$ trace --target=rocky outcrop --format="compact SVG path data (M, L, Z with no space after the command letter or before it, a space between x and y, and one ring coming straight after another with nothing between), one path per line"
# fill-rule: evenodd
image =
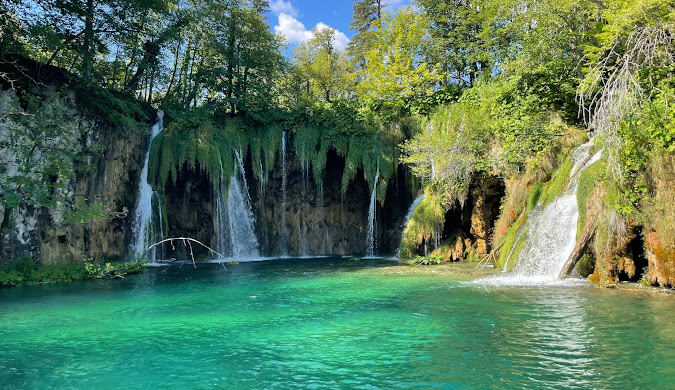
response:
M0 179L7 183L25 172L24 163L29 158L33 168L27 175L36 182L47 180L46 187L55 204L43 199L39 205L34 202L21 202L15 207L4 207L0 230L0 261L28 254L47 264L63 261L82 261L86 259L119 259L126 256L128 243L131 237L129 212L133 211L136 199L136 187L144 151L147 146L147 135L115 128L78 106L73 92L55 92L52 88L51 92L44 92L43 101L33 112L30 107L22 109L14 90L4 90L0 95L0 138L8 139L40 130L40 126L60 126L57 133L48 132L45 141L33 148L31 156L21 155L20 143L2 143L2 163L7 166ZM37 174L44 174L46 164L65 164L72 168L72 175L42 177ZM78 213L72 213L74 205L79 205L78 209L95 218L89 222L79 224ZM32 118L29 122L17 120L14 114ZM59 154L48 154L48 150L58 149ZM59 162L48 161L55 156L60 158Z

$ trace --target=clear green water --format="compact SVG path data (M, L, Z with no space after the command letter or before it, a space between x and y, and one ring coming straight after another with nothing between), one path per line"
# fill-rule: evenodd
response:
M600 290L584 286L513 287L495 288L469 284L457 277L426 275L396 275L385 271L391 263L383 261L348 262L337 258L246 263L225 269L216 264L157 269L122 280L92 281L59 286L38 286L0 290L0 388L65 388L188 389L211 388L242 389L316 389L339 388L370 389L421 388L474 389L574 389L652 389L675 388L675 298L665 295Z

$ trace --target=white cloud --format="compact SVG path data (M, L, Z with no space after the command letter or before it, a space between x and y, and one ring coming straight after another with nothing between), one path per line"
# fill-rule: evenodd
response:
M275 33L284 36L290 44L295 44L312 39L312 32L306 28L304 24L291 15L282 12L278 16L278 23L274 28ZM335 48L341 51L345 49L350 40L344 33L329 26L322 22L320 22L314 27L320 29L329 28L335 31Z
M284 36L290 44L297 43L311 39L312 35L310 31L305 28L304 24L292 16L285 13L280 13L278 16L278 24L274 28L275 33Z
M327 28L332 29L335 33L335 39L334 43L335 47L340 51L344 50L347 46L350 40L344 33L325 24L321 22L314 27L320 30Z
M298 18L299 14L298 10L292 5L291 1L275 0L270 1L270 10L276 15L284 14L292 16Z

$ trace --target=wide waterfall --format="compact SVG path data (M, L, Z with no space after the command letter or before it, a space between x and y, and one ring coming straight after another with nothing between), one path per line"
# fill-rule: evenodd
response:
M226 179L221 175L221 180L214 188L214 202L216 210L215 216L216 250L220 253L235 258L252 258L260 256L258 242L254 230L254 217L252 211L242 162L239 153L235 151L234 171L229 183L226 202L223 189Z
M584 169L601 158L601 153L597 152L589 159L592 140L574 149L572 154L573 164L567 190L556 199L547 205L540 204L528 214L527 222L519 234L526 244L518 256L518 262L512 275L489 279L500 284L522 285L555 283L559 273L574 248L576 242L578 217L577 192L579 176Z
M151 129L151 137L146 155L139 182L138 201L134 219L132 253L135 256L142 256L149 246L163 239L163 224L161 220L161 199L159 195L153 191L151 186L148 182L148 169L149 165L150 149L152 142L163 129L163 122L164 112L158 109L156 122ZM157 247L151 250L148 254L148 258L152 261L157 260L162 256ZM153 208L153 198L155 206ZM153 213L153 209L158 211Z
M375 219L376 203L376 195L377 183L379 179L379 162L378 162L370 203L368 218L368 223L366 243L366 257L371 257L375 255L375 235L376 223Z

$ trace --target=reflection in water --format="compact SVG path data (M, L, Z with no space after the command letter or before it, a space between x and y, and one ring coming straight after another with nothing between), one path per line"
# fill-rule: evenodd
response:
M575 286L486 288L447 277L392 272L391 261L326 258L243 262L238 266L197 263L197 267L176 265L159 268L124 279L0 290L0 374L3 388L109 388L113 382L115 388L233 388L240 389L283 388L430 388L491 389L662 388L675 381L675 351L673 347L675 300Z

